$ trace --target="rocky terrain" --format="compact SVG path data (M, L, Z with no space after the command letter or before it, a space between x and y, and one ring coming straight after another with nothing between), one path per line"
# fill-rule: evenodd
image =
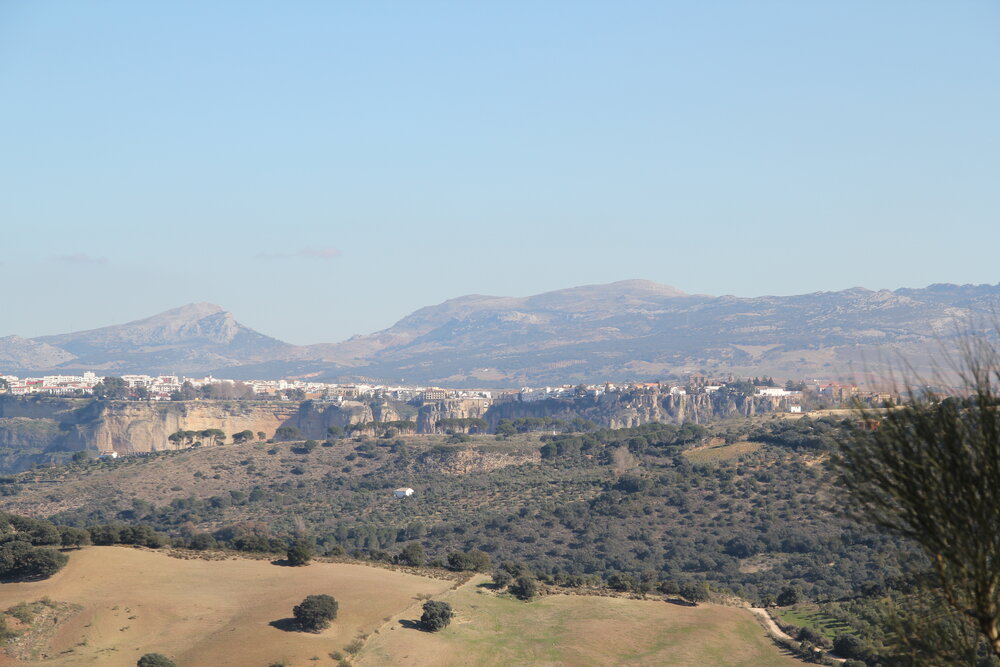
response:
M861 288L793 296L734 297L686 294L672 287L639 279L609 284L571 288L528 297L465 296L420 309L385 330L334 344L293 346L258 333L238 323L233 315L212 304L193 304L135 322L84 332L27 340L11 336L0 339L0 364L5 372L94 370L105 373L212 373L237 379L311 376L326 380L379 380L450 386L494 387L654 379L700 371L722 374L841 379L863 370L879 371L903 358L917 369L927 368L930 357L971 321L991 318L1000 297L1000 285L933 285L926 288L871 291Z
M524 403L518 401L493 403L479 399L450 399L427 401L418 406L382 400L348 401L339 404L277 401L218 401L206 400L159 402L0 396L0 473L19 472L34 464L65 461L75 452L133 454L187 448L199 439L172 441L169 437L179 431L220 430L228 441L233 434L248 430L272 439L280 427L295 428L302 438L322 440L328 437L330 427L340 428L368 426L363 432L375 436L374 423L415 421L418 434L444 434L450 427L441 425L442 420L484 420L492 432L502 420L549 419L565 422L582 419L604 428L632 427L650 423L704 423L717 418L746 417L788 410L787 398L715 394L675 395L650 389L574 398L554 399Z

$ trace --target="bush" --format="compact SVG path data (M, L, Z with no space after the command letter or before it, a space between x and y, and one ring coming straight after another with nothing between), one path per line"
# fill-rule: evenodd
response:
M516 597L522 600L528 601L537 595L538 589L537 583L535 579L525 575L518 577L510 586L509 590Z
M510 585L513 581L513 576L505 570L500 569L493 573L492 578L494 585L497 589L503 589Z
M335 598L325 594L309 595L298 605L293 608L293 616L301 629L311 632L319 632L329 626L331 621L336 618L339 605Z
M420 620L421 626L426 630L433 632L441 630L449 625L454 615L451 605L447 602L435 601L427 601L423 606L423 613Z
M836 654L844 658L851 658L860 660L864 660L867 654L867 648L864 642L859 638L853 635L848 635L842 634L835 637L833 643L833 649Z
M291 547L287 550L286 557L288 564L292 566L303 566L308 565L312 557L312 551L308 543L301 539L295 541Z
M177 667L176 663L160 653L148 653L141 656L137 662L137 667Z

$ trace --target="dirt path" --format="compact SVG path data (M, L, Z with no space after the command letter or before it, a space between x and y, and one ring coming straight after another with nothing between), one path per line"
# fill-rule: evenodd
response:
M751 607L750 611L760 618L768 632L771 636L781 643L791 648L798 646L799 642L783 631L764 608L757 608ZM834 656L828 651L823 652L826 657L839 663L845 662L845 659Z

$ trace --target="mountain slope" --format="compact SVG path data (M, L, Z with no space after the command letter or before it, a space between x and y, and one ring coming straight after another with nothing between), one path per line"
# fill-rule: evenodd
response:
M926 288L873 291L861 288L792 296L741 297L693 295L649 281L632 280L602 285L589 285L524 297L468 295L416 310L388 329L337 343L295 347L246 328L218 306L199 302L127 324L31 340L12 337L0 339L0 362L6 370L92 370L114 373L134 372L199 374L209 372L235 379L306 376L330 380L380 380L458 386L509 386L654 379L700 371L722 374L838 379L858 370L878 371L903 356L919 370L970 318L988 321L1000 303L1000 285L932 285Z
M935 285L921 290L875 291L859 288L786 297L749 297L689 295L648 281L625 281L608 285L582 287L523 298L468 296L416 311L387 330L332 346L318 346L298 353L300 361L313 354L324 360L352 366L357 375L457 384L535 384L652 378L698 371L741 374L772 374L784 377L841 377L853 370L878 369L901 354L920 367L965 320L991 313L1000 299L1000 286Z
M213 304L197 302L137 321L75 333L36 338L34 342L51 346L71 354L73 358L58 365L62 369L91 368L114 372L169 372L194 373L270 358L288 352L293 346L261 334L238 323L232 314Z

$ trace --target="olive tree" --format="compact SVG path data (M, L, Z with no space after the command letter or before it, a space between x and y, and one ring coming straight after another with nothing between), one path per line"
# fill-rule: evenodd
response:
M944 599L975 625L995 653L1000 657L1000 391L1000 351L983 335L966 335L951 369L961 387L946 398L927 389L925 383L912 382L903 388L904 405L897 408L856 408L858 427L840 446L834 458L840 487L847 493L849 514L912 540L923 549L938 577Z

